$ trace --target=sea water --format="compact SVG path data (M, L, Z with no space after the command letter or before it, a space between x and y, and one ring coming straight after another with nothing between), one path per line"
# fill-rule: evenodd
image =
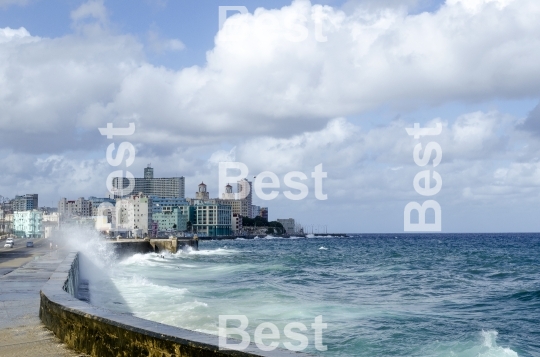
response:
M175 254L137 254L108 266L106 276L92 278L90 282L91 303L150 320L197 331L217 334L219 329L219 315L245 315L249 320L248 331L251 337L257 325L263 322L273 322L281 332L288 322L301 322L308 327L309 346L305 351L320 356L367 357L380 356L493 357L540 356L540 234L463 234L383 235L363 234L345 238L308 238L200 241L199 251L182 251ZM323 343L328 349L323 352L315 349L311 323L320 315L328 326L323 332Z

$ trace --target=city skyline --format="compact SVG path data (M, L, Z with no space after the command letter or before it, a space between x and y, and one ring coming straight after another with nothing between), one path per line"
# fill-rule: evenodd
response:
M268 202L255 197L252 203L309 225L324 221L332 232L403 232L405 205L426 200L414 189L413 180L421 170L412 157L417 140L407 134L406 128L442 126L442 131L436 140L442 151L442 162L435 168L442 178L442 188L434 197L442 209L442 232L523 232L540 231L537 215L540 198L540 114L539 24L521 21L540 14L540 6L533 0L303 1L256 1L234 4L247 10L244 14L232 12L220 30L218 0L188 5L179 2L155 1L137 3L128 14L122 4L110 1L60 1L50 5L38 0L0 0L0 83L5 90L0 93L0 162L5 169L0 174L0 194L4 196L38 192L42 206L54 206L61 197L107 197L106 178L115 169L106 161L107 146L124 142L123 138L108 139L97 130L112 122L117 128L135 123L135 133L126 139L136 148L136 156L129 168L122 164L118 168L137 173L151 161L161 177L185 176L186 193L203 181L216 196L219 191L219 161L239 162L248 166L250 179L267 170L276 174L280 181L279 196ZM291 171L306 174L309 196L296 202L285 197L284 176ZM306 38L284 26L268 26L263 17L285 22L290 18L305 18ZM311 174L320 163L328 176L324 182L325 201L316 199ZM230 40L229 26L247 26L244 35ZM424 147L431 141L423 137Z

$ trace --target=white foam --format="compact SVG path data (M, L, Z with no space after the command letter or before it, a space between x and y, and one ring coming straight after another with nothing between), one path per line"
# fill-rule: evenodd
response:
M518 357L517 353L509 348L506 348L498 346L497 347L496 340L499 332L492 330L488 331L482 331L482 335L484 340L483 343L483 347L487 349L486 351L482 351L482 353L478 354L478 357Z
M232 249L224 248L216 248L218 249L208 250L193 250L187 253L190 255L228 255L240 253L240 252L241 251ZM184 252L180 252L180 254L187 254Z
M436 354L437 357L519 357L517 352L514 351L510 348L498 346L496 342L498 332L493 330L481 331L481 340L471 345L471 342L459 342L441 349L439 346L440 353Z

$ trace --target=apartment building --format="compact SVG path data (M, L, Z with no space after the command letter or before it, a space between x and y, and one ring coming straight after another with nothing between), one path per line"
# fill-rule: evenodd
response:
M149 166L144 169L144 178L134 178L132 184L128 178L117 177L113 178L112 185L115 199L116 198L126 197L135 193L141 192L147 196L168 197L174 197L185 198L185 177L159 178L154 178L153 168Z
M15 211L13 214L13 232L16 236L24 238L38 238L42 237L43 233L42 224L43 213L38 210L32 210L28 211Z

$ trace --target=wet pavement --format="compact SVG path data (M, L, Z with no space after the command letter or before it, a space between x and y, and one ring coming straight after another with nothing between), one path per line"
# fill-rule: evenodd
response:
M50 242L46 239L34 239L34 248L26 248L26 239L16 239L14 248L3 248L5 240L0 240L0 356L4 357L13 356L25 356L29 357L48 356L80 356L82 355L70 350L48 330L41 323L39 318L40 290L68 253L61 250L50 249Z

